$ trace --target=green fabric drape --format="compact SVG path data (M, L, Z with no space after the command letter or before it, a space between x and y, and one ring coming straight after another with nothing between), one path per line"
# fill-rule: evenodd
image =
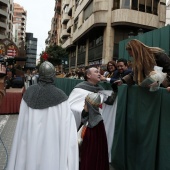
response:
M170 93L167 92L166 89L160 88L159 91L153 92L149 92L148 89L136 86L129 87L125 85L119 87L118 99L118 103L116 117L115 129L113 145L112 150L112 163L113 167L117 170L161 170L170 169L170 129L170 111L168 115L168 110L170 110L170 103L168 100L170 97Z
M64 91L68 96L77 84L83 81L83 80L78 79L62 78L56 78L55 82L55 86L59 88ZM100 82L102 83L98 83L106 90L110 90L112 89L110 83L104 82Z

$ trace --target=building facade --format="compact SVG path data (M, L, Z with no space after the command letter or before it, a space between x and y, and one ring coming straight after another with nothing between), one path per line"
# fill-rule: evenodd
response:
M13 24L13 40L18 47L19 49L21 46L22 42L25 42L26 32L26 26L27 12L23 7L16 3L14 3L14 9Z
M36 67L36 63L37 47L37 38L35 38L33 37L33 33L26 33L26 43L25 41L26 47L26 56L27 58L25 66L27 69L34 69Z
M12 37L13 24L12 21L13 23L13 0L0 0L0 40L2 40L6 38L10 39L11 41L12 39L13 35Z
M96 65L105 64L109 61L118 58L119 46L119 41L126 39L129 37L153 30L165 26L166 16L166 0L107 0L103 1L99 0L64 0L61 2L59 0L55 3L61 3L60 14L61 16L61 21L60 30L57 34L59 41L57 41L58 45L62 44L62 47L66 48L69 53L69 69L74 69L86 66L87 65Z
M170 0L168 0L166 10L166 25L168 25L169 24L170 26Z

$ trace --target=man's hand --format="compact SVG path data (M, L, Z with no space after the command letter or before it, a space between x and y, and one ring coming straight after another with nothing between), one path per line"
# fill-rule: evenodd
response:
M170 91L170 87L168 87L166 88L169 93Z
M102 75L100 77L101 82L102 81L108 81L105 79L107 78Z
M151 84L150 83L149 87L158 87L159 86L159 82L155 82Z
M119 86L123 84L123 81L121 80L117 80L113 83L116 84Z

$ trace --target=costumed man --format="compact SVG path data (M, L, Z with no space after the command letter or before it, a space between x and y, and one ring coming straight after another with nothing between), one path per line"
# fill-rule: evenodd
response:
M102 108L100 108L100 112L104 121L105 128L107 137L108 146L109 162L111 162L111 151L113 140L114 134L115 120L117 105L117 98L115 101L113 105L108 105L104 103L103 102L111 95L112 91L110 90L104 90L103 87L98 84L100 81L101 76L99 71L97 68L93 67L90 67L85 70L84 81L76 85L75 87L70 94L69 97L68 101L69 101L71 109L74 115L76 121L77 129L79 129L81 124L81 114L84 107L84 104L85 98L88 94L93 92L98 93L99 93L101 98Z
M20 109L19 116L11 150L10 159L7 168L9 170L74 170L79 170L78 163L79 163L78 156L77 131L74 117L72 113L68 102L68 98L64 92L59 89L55 87L54 83L55 77L55 68L50 62L46 61L40 65L39 72L39 80L38 84L30 86L24 94L21 104Z
M99 94L97 93L89 93L85 99L85 101L84 108L82 112L82 124L83 122L82 135L83 140L80 149L80 170L109 170L109 165L108 150L106 134L103 119L99 111L99 109L101 102L101 98Z

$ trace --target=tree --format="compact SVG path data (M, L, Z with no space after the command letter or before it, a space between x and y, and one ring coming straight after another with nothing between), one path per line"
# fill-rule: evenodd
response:
M59 65L63 64L62 63L62 60L66 58L68 58L68 53L66 51L66 49L65 49L60 46L54 45L49 45L51 46L47 47L46 52L48 55L48 56L47 60L53 64L54 66Z

